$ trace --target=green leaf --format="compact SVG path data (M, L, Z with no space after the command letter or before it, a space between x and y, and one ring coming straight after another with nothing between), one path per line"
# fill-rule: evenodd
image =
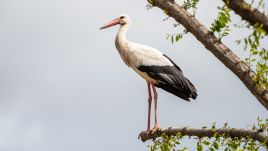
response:
M202 151L203 149L203 147L201 143L199 141L197 144L197 151Z
M177 36L176 34L176 42L177 42L182 38L182 34L178 34Z
M202 143L207 146L210 145L210 142L206 140L205 139Z
M215 151L215 149L213 148L209 148L210 151Z
M213 146L215 149L219 149L219 144L215 141L213 144Z
M254 51L253 50L252 55L257 55L258 53L258 51Z
M179 35L176 35L176 42L179 41L180 38Z

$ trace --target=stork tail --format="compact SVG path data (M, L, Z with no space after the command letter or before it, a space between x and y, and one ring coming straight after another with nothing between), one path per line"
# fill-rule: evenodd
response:
M197 98L197 94L194 87L190 88L191 89L190 92L186 93L187 92L183 91L177 87L173 85L161 83L157 85L154 86L161 88L170 93L183 99L187 101L190 101L190 98L195 99Z

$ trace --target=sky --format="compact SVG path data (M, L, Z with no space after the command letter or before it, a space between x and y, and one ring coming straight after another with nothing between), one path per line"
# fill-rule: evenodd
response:
M158 88L159 100L159 123L162 128L188 126L198 128L215 122L220 126L227 122L233 127L242 128L250 128L256 121L257 117L268 118L267 111L256 99L236 76L216 58L191 34L186 35L179 43L171 44L164 35L182 32L182 28L173 28L174 20L170 19L163 21L166 17L160 9L156 8L146 10L146 0L124 1L119 0L101 1L77 0L0 0L0 150L7 151L69 151L78 150L82 151L95 150L101 151L106 150L125 151L148 150L146 145L151 143L144 143L137 139L140 132L146 129L147 123L147 83L123 63L114 45L114 39L119 27L114 27L104 30L99 30L99 28L122 13L130 15L133 24L127 34L129 40L155 47L167 55L182 69L184 73L192 82L198 90L198 98L190 103L182 100ZM217 15L217 6L221 6L221 1L201 0L197 13L197 18L208 27ZM248 55L233 42L242 38L250 32L243 29L235 29L227 38L223 39L226 45L243 58ZM235 22L240 23L239 17L233 15Z

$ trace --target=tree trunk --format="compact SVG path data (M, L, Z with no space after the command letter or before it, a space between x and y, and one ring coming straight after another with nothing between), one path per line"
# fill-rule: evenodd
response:
M173 1L169 0L153 0L153 5L158 7L167 12L169 16L173 17L174 19L185 27L187 31L191 32L207 49L211 52L228 68L239 78L250 91L268 111L268 90L265 89L261 90L257 87L253 79L256 75L254 71L249 68L249 66L236 55L226 46L214 36L214 34L198 21L194 16L187 12L184 8L177 4Z
M268 33L268 18L265 14L261 13L258 9L253 8L250 4L247 3L243 0L223 0L227 5L228 6L243 19L247 21L252 25L254 26L257 22L258 23L263 25L263 29Z

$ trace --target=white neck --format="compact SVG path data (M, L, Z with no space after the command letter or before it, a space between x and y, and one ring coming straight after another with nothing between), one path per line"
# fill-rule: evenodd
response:
M116 42L121 43L127 42L126 35L126 33L130 26L130 23L126 23L126 24L120 26L119 30L116 36Z
M115 43L115 45L121 57L128 66L130 65L129 58L128 59L129 54L127 53L131 50L127 49L128 47L128 43L129 43L127 39L126 38L126 33L129 27L130 27L130 23L128 24L129 23L122 25L120 26L122 27L120 27L118 32L116 36Z

